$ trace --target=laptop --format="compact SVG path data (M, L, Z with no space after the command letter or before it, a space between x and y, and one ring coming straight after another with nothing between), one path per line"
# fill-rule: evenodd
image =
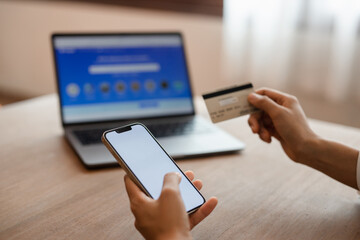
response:
M243 143L203 118L195 114L193 98L182 36L178 33L126 33L112 34L52 34L52 40L62 124L66 138L86 167L92 168L108 166L119 164L101 143L101 135L105 130L121 126L133 122L141 122L147 126L167 152L175 159L229 152L235 152L245 148Z

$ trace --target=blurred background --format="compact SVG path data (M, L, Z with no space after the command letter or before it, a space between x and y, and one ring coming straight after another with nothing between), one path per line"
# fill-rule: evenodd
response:
M195 95L236 84L252 82L256 88L266 86L288 92L297 96L309 117L356 127L360 127L360 1L354 0L171 0L47 1L12 1L0 0L0 104L4 105L39 96L57 92L50 41L51 32L125 32L180 31L184 34L190 74Z

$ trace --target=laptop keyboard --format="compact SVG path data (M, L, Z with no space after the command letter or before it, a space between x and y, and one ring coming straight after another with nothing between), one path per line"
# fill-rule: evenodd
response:
M186 121L184 122L163 123L157 124L146 124L146 126L150 131L156 138L162 137L173 136L185 135L191 133L199 133L205 129L201 127L193 121ZM75 135L80 141L83 145L95 144L101 142L101 137L104 132L110 128L100 128L102 129L80 130L75 130L74 133Z

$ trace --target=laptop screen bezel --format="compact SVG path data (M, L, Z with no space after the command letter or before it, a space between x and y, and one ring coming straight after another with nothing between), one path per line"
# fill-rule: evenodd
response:
M80 37L103 36L156 36L175 35L180 37L181 41L184 58L185 69L188 80L191 102L192 112L187 114L175 114L158 116L137 118L135 120L164 118L175 117L191 116L195 115L195 109L193 99L192 84L189 71L189 67L187 61L185 46L184 40L180 32L155 32L151 33L147 32L138 32L134 33L128 32L126 33L53 33L51 36L52 49L54 62L54 66L58 97L59 99L59 106L62 124L64 127L69 126L89 124L108 123L114 122L134 120L133 118L127 118L115 119L100 121L91 121L71 123L65 123L63 113L63 101L61 92L59 75L58 64L56 56L55 39L58 37Z

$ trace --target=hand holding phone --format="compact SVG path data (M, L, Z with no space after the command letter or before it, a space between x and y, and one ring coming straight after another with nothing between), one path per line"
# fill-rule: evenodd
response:
M182 239L192 239L189 231L204 219L213 211L217 204L217 200L214 196L204 203L197 211L190 215L186 213L184 204L181 198L179 190L180 177L174 173L165 174L163 188L160 197L156 200L151 199L125 174L125 184L129 198L132 212L135 217L135 225L137 230L143 235L145 239L178 239L180 235ZM193 181L195 177L193 171L186 171L185 174L199 190L202 188L202 182L198 180Z
M188 213L194 212L205 203L205 199L172 159L165 151L143 124L137 123L104 132L102 140L106 146L129 176L137 185L141 189L150 197L156 200L160 197L164 175L170 172L178 172L181 176L181 181L179 185L181 195L184 202L185 208Z

